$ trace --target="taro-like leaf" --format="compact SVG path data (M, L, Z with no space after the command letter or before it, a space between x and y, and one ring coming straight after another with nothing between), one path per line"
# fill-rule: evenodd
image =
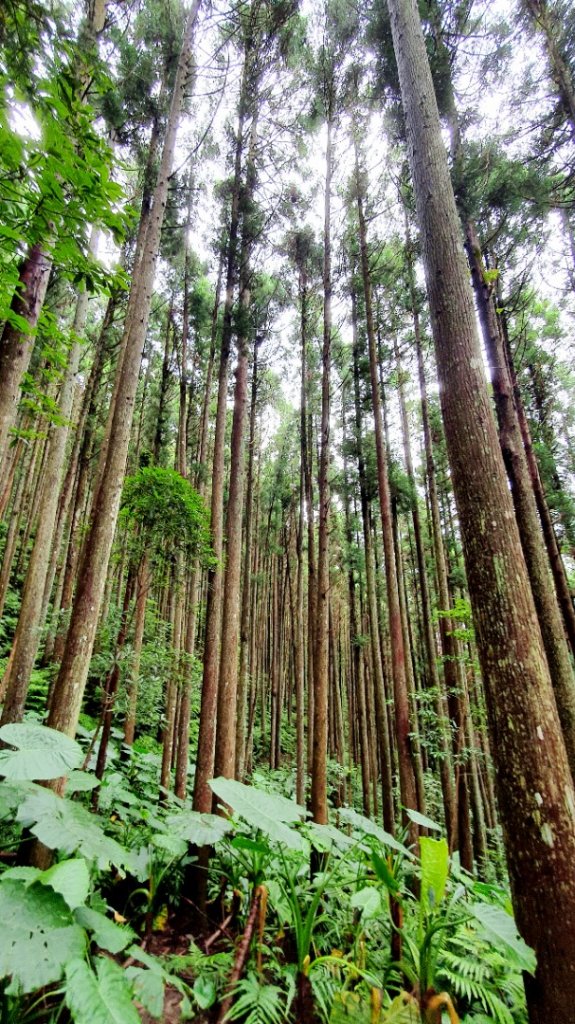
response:
M225 834L233 829L233 823L217 815L186 810L181 812L168 815L166 819L166 825L171 833L197 846L214 845L222 839Z
M25 780L47 780L57 778L78 767L82 761L83 755L80 746L73 740L60 731L32 723L10 723L0 728L0 741L18 749L12 750L6 749L0 750L0 774L10 779Z
M18 809L17 820L30 829L35 836L50 849L57 849L69 854L78 852L89 861L95 861L100 870L107 870L110 864L117 867L130 866L131 854L113 839L106 835L97 817L81 805L58 796L49 790L38 787L25 798Z
M132 991L121 968L110 959L102 958L97 963L95 974L83 960L76 960L66 966L66 1004L76 1024L141 1024L139 1015L132 1001Z
M421 906L423 911L427 912L438 906L444 896L449 870L449 854L447 842L445 838L437 840L427 837L420 837L421 874Z
M419 826L433 831L437 831L441 832L441 826L436 822L427 816L415 810L407 808L406 813L410 820Z
M2 924L2 939L0 943L0 977L12 976L12 990L27 993L40 989L46 985L59 981L68 962L74 959L83 957L85 950L85 934L74 920L71 911L60 893L38 882L28 886L24 879L4 879L0 884L0 920Z
M114 954L121 952L134 939L134 932L128 927L123 927L117 924L98 911L90 907L79 907L75 913L75 917L78 923L87 930L93 933L93 937L98 946Z
M381 913L381 897L378 888L367 886L352 894L350 901L350 905L355 909L360 910L362 921L366 921L378 917Z
M534 951L528 946L519 934L514 918L502 908L483 903L475 903L466 907L481 926L487 939L500 948L504 948L513 955L519 968L534 975L536 967L536 959Z
M61 894L69 907L73 910L85 903L88 896L90 885L90 877L86 862L83 858L74 858L57 863L45 871L29 866L17 866L4 872L2 876L2 882L8 878L22 880L28 887L37 881L53 889Z
M220 777L210 781L209 785L219 799L230 806L234 812L254 827L265 833L268 837L291 849L302 851L306 851L306 844L299 832L287 826L301 820L306 811L296 803L280 795L264 792L252 786L248 786L234 780Z
M339 815L341 820L350 824L355 828L367 835L375 837L384 845L390 849L401 853L406 857L413 859L413 856L407 848L390 834L374 822L360 814L351 808L340 808Z
M162 975L145 968L132 966L127 969L126 973L132 982L136 998L153 1018L161 1019L164 1007L164 980Z

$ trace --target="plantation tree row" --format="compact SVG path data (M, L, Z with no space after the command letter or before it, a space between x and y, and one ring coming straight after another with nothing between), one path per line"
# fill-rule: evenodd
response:
M119 748L122 762L159 750L158 799L174 795L207 815L217 806L210 782L216 776L247 782L259 767L290 768L291 792L321 826L353 804L417 850L429 814L440 821L463 869L484 880L507 870L519 932L537 955L537 974L525 977L530 1022L569 1024L575 993L575 603L575 380L570 364L575 274L573 148L575 137L575 23L566 3L528 0L505 4L508 24L486 4L455 5L446 0L308 4L290 0L53 3L16 0L0 16L3 91L0 109L0 439L2 726L33 716L70 737L89 727L98 780ZM189 898L205 908L204 875L192 869L187 882ZM490 99L504 111L492 132L482 126ZM47 869L53 852L37 841L31 861ZM50 784L63 795L65 776ZM211 853L195 850L205 868Z

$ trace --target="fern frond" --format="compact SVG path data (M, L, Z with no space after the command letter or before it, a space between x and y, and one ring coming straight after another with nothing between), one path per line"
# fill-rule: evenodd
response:
M477 978L450 968L444 965L438 975L442 982L446 981L446 987L450 988L461 998L465 998L468 1003L479 1003L487 1013L491 1015L495 1024L514 1024L513 1017L508 1007L493 989L492 985L483 978Z
M225 1019L227 1022L242 1019L243 1024L283 1024L286 1018L286 1002L284 994L278 986L265 984L261 984L255 975L248 975L237 983L234 991L236 998Z
M311 971L310 974L310 980L315 1001L320 1014L325 1024L329 1023L332 1008L336 993L342 986L342 982L335 977L334 974L324 969Z

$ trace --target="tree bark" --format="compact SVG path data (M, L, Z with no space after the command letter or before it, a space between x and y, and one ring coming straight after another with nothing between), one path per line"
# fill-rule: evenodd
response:
M11 312L27 321L29 333L7 320L0 338L0 467L5 460L8 448L9 432L15 421L22 379L28 368L33 347L33 335L38 323L48 285L53 260L39 244L34 244L30 249L20 269L19 279L11 304Z
M324 307L322 366L321 440L318 486L319 516L315 620L313 688L314 694L311 788L311 809L314 821L320 824L328 824L327 787L327 744L329 669L329 533L330 489L328 476L330 451L330 374L332 317L331 246L331 189L332 169L333 97L330 97L327 115L326 169L324 211L324 262L323 273Z
M520 932L536 951L538 964L535 978L525 978L530 1024L554 1021L566 1024L572 1018L572 999L575 988L575 889L572 868L575 851L575 795L538 623L484 377L471 290L467 274L456 208L422 30L414 0L388 0L408 135L408 151L413 178L440 383L440 395L487 702L489 724L514 907Z
M143 253L136 280L132 282L124 332L124 351L119 373L116 400L110 410L108 436L109 442L101 458L98 483L87 540L84 549L77 591L60 671L56 682L48 724L71 735L75 733L90 662L120 502L141 359L149 315L155 270L174 154L178 124L183 105L190 58L193 30L201 0L194 0L187 19L176 75L159 173L150 220L142 245Z

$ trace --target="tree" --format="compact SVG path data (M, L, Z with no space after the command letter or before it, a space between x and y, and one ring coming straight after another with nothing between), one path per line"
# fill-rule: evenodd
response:
M133 415L134 400L150 307L154 274L174 154L179 119L183 104L191 53L192 35L199 8L199 0L195 0L188 15L177 69L162 156L149 223L138 238L138 249L142 258L136 260L137 274L131 287L124 331L123 349L118 368L115 399L112 404L108 421L108 442L102 452L90 526L78 575L79 581L63 658L55 687L48 725L70 734L75 732L90 661L120 500Z
M463 539L466 564L487 702L498 792L515 910L522 935L535 947L538 959L537 977L525 981L531 1021L568 1020L575 977L575 888L570 867L575 850L573 786L560 728L539 628L527 576L481 364L471 292L467 278L455 204L421 26L413 0L388 0L408 135L408 150L414 186L441 389L442 410ZM553 863L556 910L550 913L549 892L537 881ZM560 914L563 925L559 936L552 920ZM472 476L469 471L470 460L476 466Z

